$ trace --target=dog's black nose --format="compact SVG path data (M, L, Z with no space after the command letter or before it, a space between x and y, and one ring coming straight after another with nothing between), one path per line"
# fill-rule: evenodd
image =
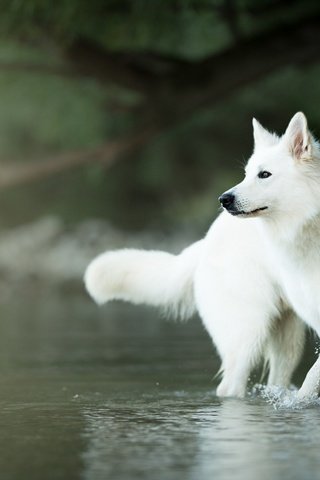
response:
M229 193L225 193L221 195L218 200L219 200L221 204L224 208L228 209L233 205L235 198L235 197L233 194Z

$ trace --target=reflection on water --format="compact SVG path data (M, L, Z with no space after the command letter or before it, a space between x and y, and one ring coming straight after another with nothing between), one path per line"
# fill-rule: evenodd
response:
M276 411L266 404L258 401L242 401L231 399L220 402L211 394L178 394L172 393L163 397L137 400L133 405L108 405L95 409L85 409L84 414L86 422L85 437L88 441L87 450L83 455L85 478L110 478L133 479L139 478L166 479L204 479L209 478L249 480L277 478L291 479L318 478L319 460L319 428L320 412L312 408L301 411Z
M298 410L285 408L277 410L263 398L218 400L214 393L213 373L217 370L217 361L208 338L197 320L185 324L168 322L160 318L152 311L117 305L98 310L85 296L70 294L59 295L43 288L35 294L30 290L1 303L0 370L1 394L0 472L4 480L27 478L33 480L67 479L158 480L205 479L209 478L246 480L278 478L287 479L318 479L320 431L320 406L315 406Z

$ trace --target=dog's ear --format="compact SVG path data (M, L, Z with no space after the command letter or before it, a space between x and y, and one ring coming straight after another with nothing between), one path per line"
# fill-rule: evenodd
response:
M254 118L252 120L253 129L254 143L255 150L261 147L261 148L271 146L278 142L278 138L275 134L271 133L267 130Z
M293 156L298 160L307 160L311 158L312 154L312 136L308 129L307 120L305 116L302 112L298 112L291 119L284 135L285 140L290 151Z

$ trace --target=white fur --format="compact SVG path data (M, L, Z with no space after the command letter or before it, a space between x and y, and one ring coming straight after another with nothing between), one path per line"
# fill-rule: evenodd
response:
M187 315L197 309L221 357L223 378L216 392L222 396L244 396L250 371L263 358L269 365L269 384L288 386L293 372L301 357L304 341L304 324L309 325L320 335L320 155L319 146L308 130L306 118L301 112L292 118L284 135L280 138L266 131L257 121L253 120L255 145L254 152L247 164L245 178L241 183L228 191L234 195L234 204L229 208L230 214L224 211L213 224L206 237L176 256L165 253L128 250L106 253L96 258L88 267L85 278L88 291L99 304L115 298L138 303L146 303L173 309ZM318 360L307 376L298 394L302 399L317 394L320 384L320 360ZM267 178L258 178L261 170L273 174Z
M144 303L165 308L172 314L187 317L192 315L195 311L195 306L193 288L193 277L195 268L197 264L203 241L199 241L185 249L180 255L173 255L165 252L128 249L107 252L100 255L93 260L88 267L85 274L85 282L87 290L99 305L111 300L123 300L138 304Z

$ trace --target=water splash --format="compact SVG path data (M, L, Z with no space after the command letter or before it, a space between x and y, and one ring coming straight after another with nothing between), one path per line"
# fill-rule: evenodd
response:
M298 389L292 385L289 389L284 387L276 386L269 386L257 384L251 389L253 390L248 394L254 398L261 398L265 400L270 404L277 410L282 409L287 409L298 410L316 406L320 406L320 398L316 396L306 399L302 399L298 398Z

